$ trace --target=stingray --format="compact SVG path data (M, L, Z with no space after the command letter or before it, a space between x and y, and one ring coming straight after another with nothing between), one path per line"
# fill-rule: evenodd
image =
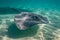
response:
M40 15L34 13L28 12L22 12L14 16L14 21L16 25L19 30L25 30L35 25L40 24L47 24L48 22L48 21L47 17L44 17Z

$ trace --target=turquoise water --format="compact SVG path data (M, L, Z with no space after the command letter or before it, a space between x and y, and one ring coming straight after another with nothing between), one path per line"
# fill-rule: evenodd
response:
M0 40L60 40L60 0L0 0ZM15 24L14 21L14 15L18 14L19 12L23 12L21 11L26 11L31 12L44 16L48 18L49 22L48 24L39 24L32 27L28 29L23 31L19 30L18 29Z

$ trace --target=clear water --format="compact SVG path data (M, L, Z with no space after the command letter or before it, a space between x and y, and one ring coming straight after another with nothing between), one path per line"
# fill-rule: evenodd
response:
M60 0L0 0L0 40L60 40ZM18 30L18 28L16 27L16 25L14 24L14 15L16 15L18 13L22 11L29 11L30 13L31 11L40 15L45 16L48 18L49 22L48 24L39 24L32 27L26 30L22 31L21 30ZM1 12L1 8L3 8ZM12 8L15 8L15 9L12 9ZM17 9L17 10L14 10ZM23 10L23 9L25 9ZM17 10L19 10L17 11Z

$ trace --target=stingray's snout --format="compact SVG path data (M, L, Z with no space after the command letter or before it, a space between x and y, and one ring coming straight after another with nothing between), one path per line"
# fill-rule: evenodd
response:
M34 14L35 15L31 15L33 16L31 17L33 22L35 22L37 24L45 24L49 23L48 19L46 19L48 18L40 15Z
M47 18L47 17L40 16L39 18L41 23L44 24L48 24L49 22Z

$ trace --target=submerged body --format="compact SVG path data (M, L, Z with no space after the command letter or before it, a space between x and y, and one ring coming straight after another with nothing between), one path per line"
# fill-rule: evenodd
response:
M14 20L17 26L20 30L23 30L28 29L28 28L37 24L44 24L48 23L48 21L46 17L43 17L37 14L32 13L28 12L21 12L21 13L15 16Z

